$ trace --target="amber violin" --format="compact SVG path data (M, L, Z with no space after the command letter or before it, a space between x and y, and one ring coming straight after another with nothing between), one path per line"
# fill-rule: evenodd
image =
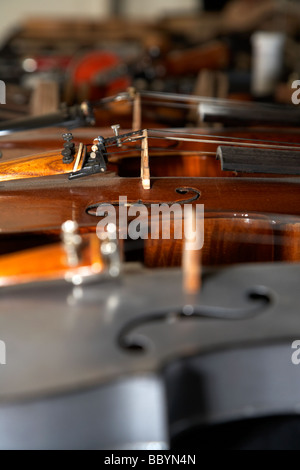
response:
M149 207L153 204L205 204L205 243L203 251L203 262L208 265L252 261L296 261L300 260L299 245L299 167L299 147L296 143L243 139L239 137L226 137L185 133L176 131L143 130L120 134L117 128L114 137L99 137L90 145L67 146L68 156L73 160L64 167L62 151L32 159L37 170L36 175L26 163L26 158L21 159L20 172L2 179L0 202L3 208L1 234L3 252L9 251L8 238L21 241L20 248L31 238L32 243L42 244L58 240L61 225L67 220L75 220L82 232L94 232L98 222L97 209L101 204L111 204L118 209L120 195L126 196L128 206L142 204ZM148 266L171 266L181 264L183 245L181 240L161 239L142 240L143 261ZM54 158L60 161L60 168L48 166L48 175L43 174L41 161ZM221 165L231 165L230 171L223 171ZM10 168L18 168L16 162L10 162ZM274 168L274 154L278 157Z

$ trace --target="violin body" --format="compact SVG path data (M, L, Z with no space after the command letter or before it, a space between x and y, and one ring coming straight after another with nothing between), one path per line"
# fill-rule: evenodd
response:
M222 178L152 178L150 191L143 190L140 178L121 178L114 175L100 175L69 181L67 175L48 176L38 178L10 181L1 184L1 193L0 198L2 251L8 236L11 244L14 237L18 242L18 249L22 248L22 236L31 234L39 239L39 245L59 238L60 228L64 221L71 219L76 220L83 231L94 231L100 219L88 213L89 208L99 204L113 204L118 207L119 195L126 196L130 205L138 202L148 205L165 203L169 205L176 203L204 204L205 214L205 242L203 252L203 260L206 265L256 261L300 261L299 242L300 193L298 179ZM144 240L144 262L148 267L180 265L183 245L183 240L149 240Z
M58 241L61 226L67 219L75 220L83 232L94 232L100 220L91 208L101 204L113 204L118 211L119 196L126 197L129 205L138 203L150 206L156 204L204 205L205 215L205 241L201 260L206 266L247 262L300 261L298 234L300 210L299 179L294 175L252 174L232 171L222 171L220 163L216 158L217 149L222 142L227 146L241 146L242 151L251 145L276 148L297 149L298 133L292 131L273 134L270 130L250 130L234 131L222 131L217 137L209 130L195 132L190 140L174 130L165 134L161 131L149 131L149 165L151 177L150 190L145 190L139 177L141 169L141 154L139 132L123 134L121 147L117 138L107 138L107 168L105 172L70 180L75 162L65 164L60 150L0 162L1 185L0 204L2 216L1 223L2 253L10 252L13 243L10 237L14 237L20 250L35 245L29 242L30 234L34 235L32 240L39 245ZM183 240L177 240L172 236L166 241L160 231L154 239L150 237L142 241L143 253L140 259L148 267L180 266L183 250ZM79 148L78 134L86 143L87 152L91 151L91 136L102 134L109 136L108 130L79 131L75 139L74 162ZM45 142L45 146L52 146L57 142L54 138ZM15 142L16 147L23 146L27 142L21 139ZM6 137L6 145L10 137Z
M248 425L259 426L259 418L288 415L284 422L289 430L299 398L299 373L292 360L291 344L299 334L299 266L283 264L274 269L274 265L260 264L204 271L204 290L195 300L195 315L184 315L182 308L187 300L181 290L181 270L148 270L137 267L126 270L120 280L73 288L63 281L52 283L37 284L2 289L0 303L0 327L6 344L15 346L6 355L12 366L1 368L0 397L0 428L3 432L2 449L132 449L149 447L149 441L162 449L196 449L199 432L207 433L207 426L220 425L220 415L226 418L218 434L220 447L241 447L241 436L233 433L230 423L248 419ZM264 434L272 435L283 428L279 419L264 426ZM211 402L209 409L203 413L203 403ZM251 403L251 420L249 425L249 403ZM249 387L249 381L255 381L255 387ZM282 445L292 446L290 440ZM127 419L118 421L121 415Z

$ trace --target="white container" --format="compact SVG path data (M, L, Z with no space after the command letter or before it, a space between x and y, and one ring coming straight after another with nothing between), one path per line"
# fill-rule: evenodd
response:
M252 35L252 51L253 56L252 73L252 91L253 95L258 97L267 96L273 94L282 72L285 41L286 37L283 33L275 32L257 32Z

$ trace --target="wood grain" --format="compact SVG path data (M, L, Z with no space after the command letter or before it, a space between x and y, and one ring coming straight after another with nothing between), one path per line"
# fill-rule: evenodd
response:
M127 196L129 200L155 203L170 202L180 199L175 189L181 187L194 188L201 193L201 197L197 202L205 205L205 210L219 212L268 213L300 215L300 182L296 179L270 179L248 178L239 179L233 178L152 178L150 191L143 190L140 178L121 178L99 174L77 180L69 181L67 175L48 176L24 180L4 182L0 184L0 193L1 233L12 233L38 231L58 229L64 221L69 219L76 220L81 227L95 226L98 219L86 213L87 206L97 203L118 201L120 195Z
M207 213L204 222L204 245L202 251L202 263L206 266L224 265L237 263L264 262L270 262L274 261L274 235L271 220L258 214L253 214L248 217L243 217L242 214L231 214L220 216ZM146 266L151 268L156 267L180 266L183 252L183 240L162 240L159 244L156 240L148 238L145 242L145 248L144 253Z
M41 177L45 176L62 174L71 172L73 168L73 163L64 165L60 151L54 151L41 154L19 158L15 160L11 160L6 162L0 163L0 182L21 179Z

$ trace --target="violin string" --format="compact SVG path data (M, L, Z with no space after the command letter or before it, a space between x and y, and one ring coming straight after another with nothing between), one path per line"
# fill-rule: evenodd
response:
M237 101L229 99L220 98L212 97L204 97L192 95L179 94L160 92L145 91L141 91L140 94L141 98L149 98L149 103L147 100L147 104L161 105L163 103L162 99L165 99L165 102L171 101L175 101L186 102L189 106L191 102L198 104L202 103L217 104L222 104L230 106L235 106L235 105L243 107L276 110L284 110L295 109L290 106L285 106L268 103L256 103L245 101ZM157 104L154 99L154 98L157 98Z
M184 138L184 139L173 137L155 137L155 139L175 141L195 142L210 145L230 146L248 148L258 148L274 150L286 150L300 151L300 147L292 146L280 146L260 144L242 143L237 143L226 141L216 141L200 139L190 139ZM178 154L180 156L184 155L189 156L189 155L194 156L198 155L209 156L216 156L216 148L214 151L206 150L191 150L187 151L180 149L164 147L149 147L150 156L151 158L151 152L158 152ZM132 152L136 152L140 157L141 147L129 147L129 148L120 150L116 150L112 152L108 151L102 153L106 156L115 156L128 154L132 154ZM116 145L110 145L106 148L116 148Z
M171 108L187 109L191 109L191 106L198 107L201 103L213 105L217 105L231 107L239 107L243 109L248 108L246 109L273 111L279 111L277 112L287 111L299 114L298 110L291 106L285 105L287 106L268 103L258 103L246 101L242 101L212 97L206 97L191 95L168 93L164 92L140 91L139 94L140 95L142 104L149 106L163 106ZM123 92L116 95L107 97L90 104L95 107L104 106L111 103L127 101L132 104L135 101L131 94L127 92Z
M243 107L262 108L275 110L290 109L295 109L291 107L269 103L254 103L250 101L242 101L223 98L211 97L205 97L192 95L162 92L146 91L139 91L138 93L143 101L147 102L147 104L155 105L159 105L167 103L170 101L177 101L189 104L190 106L191 102L198 104L201 103L222 104L232 106L238 105ZM133 102L134 98L127 92L121 92L121 93L103 98L100 100L92 102L92 106L101 106L102 104L106 104L114 102L120 102L124 101Z
M176 149L161 147L163 148L158 148L150 149L153 153L149 155L150 158L155 156L159 157L159 155L155 155L155 152L162 152L166 154L172 155L184 156L205 156L216 157L216 151L203 150L191 151L184 151L178 150L176 153ZM137 154L132 157L136 157L140 158L140 154L143 148L130 148L125 150L117 150L113 152L103 152L103 155L109 157L113 157L130 155L131 157L133 152ZM296 149L300 151L300 148Z
M245 142L240 142L237 144L227 141L208 140L202 139L183 138L175 137L161 137L160 139L166 140L186 142L194 142L206 144L222 145L240 147L247 147L262 148L274 150L296 150L300 151L300 146L296 147L297 146L274 145L269 145L261 143L257 144Z
M199 137L205 138L206 140L210 138L215 139L228 139L226 140L222 140L222 143L228 143L232 144L235 140L238 144L245 143L245 140L251 144L272 144L275 146L279 145L288 147L290 146L295 147L298 145L300 150L300 143L296 144L288 142L277 141L258 139L248 139L240 137L229 137L217 135L206 134L190 133L191 132L169 130L149 129L149 132L156 134L177 134L180 136L185 136L188 138L196 137L197 139L191 140L197 142L202 142ZM157 136L152 136L155 138ZM212 140L208 142L213 142ZM299 137L300 140L300 134ZM161 136L164 137L166 136Z
M131 155L133 151L137 153L134 157L140 158L140 153L142 150L142 148L133 148L135 149L118 150L120 151L112 152L103 152L103 155L110 157L114 156L130 154ZM204 151L176 151L176 155L181 156L195 156L199 155L204 156L216 156L216 152L206 151L202 150ZM150 157L153 156L153 157L158 156L154 152L163 152L166 154L174 154L175 150L171 148L157 147L153 148L151 148L151 153Z
M172 109L183 109L191 111L197 111L202 104L206 104L214 107L218 109L225 108L225 104L222 104L213 100L208 102L202 100L197 103L178 103L164 102L142 101L142 105L144 105L144 107L149 106L163 108L161 107ZM300 116L299 110L287 108L286 109L283 105L283 109L277 107L269 108L268 105L258 106L256 108L254 104L243 103L239 103L231 101L227 103L227 108L231 102L231 108L244 110L248 111L255 110L260 111L273 112L292 112L292 113Z
M179 141L200 143L210 145L216 146L217 145L222 146L222 145L226 146L241 147L258 148L274 150L287 150L300 151L300 147L292 146L281 146L259 144L243 143L235 144L237 143L226 141L219 141L200 139L196 140L192 139L181 139L174 137L156 137L156 139L174 141L181 142ZM184 150L179 148L161 147L151 147L150 145L149 152L171 152L179 154L189 154L194 155L198 154L209 155L216 155L216 149L212 150ZM139 147L129 147L125 149L117 149L113 152L107 151L102 154L109 155L113 155L135 152L141 152L143 148ZM105 148L109 149L111 148L115 149L117 147L114 145L109 145Z
M229 137L216 135L193 133L182 131L152 129L148 129L148 138L166 140L186 141L198 143L208 143L220 145L229 145L246 146L265 147L275 149L283 149L300 150L300 143L296 144L292 142L287 142L258 139L247 139L240 137ZM144 137L124 137L123 140L120 134L119 139L122 143L139 141ZM106 144L106 148L115 147L116 143ZM159 135L160 134L171 134L171 136Z
M176 101L180 101L182 109L185 107L191 110L191 106L198 107L201 103L217 106L222 106L232 108L232 107L250 110L266 111L291 112L297 115L300 114L297 108L287 105L281 105L269 103L257 103L249 101L237 101L223 98L207 97L188 95L167 93L146 91L142 91L140 94L142 99L142 104L153 106L180 107ZM171 103L168 101L175 101L175 103ZM149 101L144 99L149 97ZM154 101L156 97L157 101Z

